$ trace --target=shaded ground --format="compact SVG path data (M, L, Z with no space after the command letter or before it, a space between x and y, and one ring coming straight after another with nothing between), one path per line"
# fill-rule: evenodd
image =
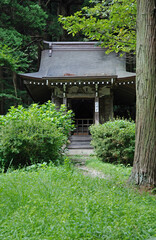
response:
M100 179L105 179L109 177L109 176L104 175L101 171L98 171L94 169L90 168L89 168L86 166L77 166L83 173L85 175L89 175L87 176L102 178Z
M74 163L75 166L80 170L81 170L84 175L90 176L94 178L95 177L102 178L100 179L105 179L111 176L108 176L102 173L102 172L89 167L88 167L85 165L87 160L88 160L92 157L88 156L80 156L76 155L78 156L71 156L70 159L72 163Z

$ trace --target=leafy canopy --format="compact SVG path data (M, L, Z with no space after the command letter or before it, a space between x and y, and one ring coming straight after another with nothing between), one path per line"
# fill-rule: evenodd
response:
M136 0L105 0L99 1L95 0L91 0L90 3L95 5L91 7L83 7L82 10L77 12L73 15L67 17L61 16L59 17L59 21L63 24L63 28L67 30L68 34L72 34L73 36L79 32L83 34L86 38L90 40L99 41L102 47L108 48L107 54L112 51L119 52L126 52L135 51L136 45Z
M4 1L0 0L0 9L1 13L0 18L0 66L5 66L9 67L12 71L23 70L23 71L28 67L30 52L30 48L33 44L38 35L42 33L46 25L46 21L47 15L39 6L37 1L30 1L6 0Z

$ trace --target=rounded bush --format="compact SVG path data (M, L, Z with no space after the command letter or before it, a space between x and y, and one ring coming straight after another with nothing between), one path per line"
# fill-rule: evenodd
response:
M47 162L52 161L54 162L59 160L61 155L63 145L66 144L70 131L73 130L72 111L67 111L63 104L60 110L56 110L55 105L50 102L48 102L40 106L37 104L33 104L27 109L21 106L16 107L12 107L6 115L0 118L1 127L0 128L0 165L6 169L10 166L16 167L30 165L36 163Z
M135 123L131 121L125 120L112 120L114 121L109 121L101 125L93 125L90 127L90 131L92 136L92 142L91 142L95 149L95 151L97 155L101 160L105 162L116 163L120 163L126 165L130 164L131 166L133 163L134 154L135 146Z

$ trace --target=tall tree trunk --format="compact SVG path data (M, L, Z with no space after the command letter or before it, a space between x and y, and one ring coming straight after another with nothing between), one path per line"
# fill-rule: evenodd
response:
M137 95L136 128L136 141L134 161L133 168L130 180L137 184L151 187L156 186L156 0L137 0L138 15L137 20L137 53L136 57L137 63L136 95Z
M17 75L14 71L13 74L13 82L15 94L15 95L17 99Z
M3 79L3 70L1 66L0 67L0 93L3 93L4 89L4 85L2 81ZM4 97L0 97L0 114L2 114L3 116L4 112Z

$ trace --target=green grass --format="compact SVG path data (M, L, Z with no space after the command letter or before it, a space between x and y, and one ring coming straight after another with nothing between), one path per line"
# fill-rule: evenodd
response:
M125 167L125 166L121 164L117 165L113 164L105 163L97 159L96 157L92 156L92 157L86 160L86 166L89 166L87 167L92 168L102 172L103 173L110 178L109 179L109 180L117 183L118 182L125 184L126 180L128 180L129 177L131 173L132 167Z
M29 239L30 240L67 240L83 239L102 240L109 239L113 240L128 239L132 240L137 239L147 239L156 236L156 198L146 193L141 194L132 188L127 186L126 181L131 170L124 167L101 163L92 158L87 164L88 167L93 167L102 171L108 176L106 179L93 178L88 176L84 176L80 171L70 168L61 166L57 167L52 166L46 167L41 167L37 169L30 168L29 171L19 170L0 175L0 239L7 240Z

